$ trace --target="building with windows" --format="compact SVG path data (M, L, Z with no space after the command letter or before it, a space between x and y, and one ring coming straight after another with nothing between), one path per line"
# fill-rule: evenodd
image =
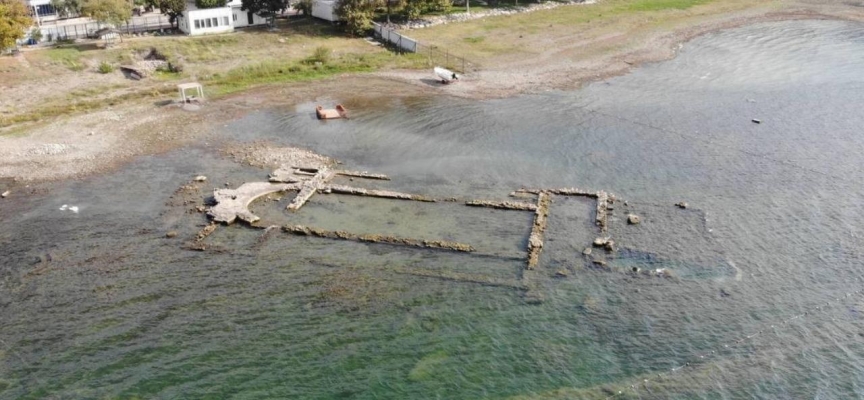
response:
M242 4L241 0L232 0L227 3L227 6L231 8L234 27L236 28L250 26L267 24L267 19L249 11L241 11Z
M189 35L201 35L231 32L235 28L266 24L266 19L254 13L241 10L241 0L233 0L224 7L203 9L199 9L191 2L187 5L187 9L182 16L178 17L178 25L179 29Z
M39 22L44 21L53 20L57 18L57 13L54 7L50 4L50 0L27 0L27 4L33 12L33 16L36 17Z

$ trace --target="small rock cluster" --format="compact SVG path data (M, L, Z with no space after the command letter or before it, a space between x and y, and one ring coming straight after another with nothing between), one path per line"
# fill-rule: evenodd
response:
M56 155L64 153L72 147L64 144L43 144L43 145L30 149L28 152L29 155Z

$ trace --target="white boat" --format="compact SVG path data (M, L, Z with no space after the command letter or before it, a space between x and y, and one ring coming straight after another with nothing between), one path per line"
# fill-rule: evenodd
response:
M455 73L445 68L441 67L434 67L434 72L436 76L440 79L443 84L448 84L459 79L459 76Z

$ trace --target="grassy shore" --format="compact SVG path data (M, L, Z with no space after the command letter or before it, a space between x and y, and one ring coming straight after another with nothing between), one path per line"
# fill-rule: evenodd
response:
M174 82L195 80L204 84L209 97L213 98L247 89L258 85L315 80L346 73L359 73L391 68L407 69L426 67L423 57L408 55L396 55L379 46L375 46L362 39L344 37L334 26L310 19L288 22L282 21L278 31L248 30L232 34L201 37L148 37L128 38L118 45L109 49L102 48L100 43L71 44L25 52L23 62L12 57L0 57L0 80L14 83L9 90L21 92L17 104L5 104L0 115L0 128L135 101L159 101L175 91ZM181 73L157 73L144 81L131 81L123 78L120 70L103 75L98 73L98 66L104 63L118 66L130 63L152 48L184 67ZM34 99L32 87L40 85L47 79L54 80L53 90Z
M396 55L363 39L346 37L338 27L310 19L280 22L277 31L262 29L243 30L232 34L198 37L129 37L115 47L105 50L96 42L25 51L23 57L0 57L0 82L4 82L4 95L0 105L0 135L8 134L11 126L132 102L153 103L168 98L179 81L200 81L211 98L241 91L258 85L310 81L348 73L428 68L429 60L417 55ZM493 17L409 31L408 35L427 45L437 46L478 64L483 72L475 77L477 82L449 90L451 94L472 97L495 97L555 88L571 88L574 83L608 74L622 73L631 65L668 58L671 45L703 32L725 26L722 18L748 14L757 16L801 6L818 7L803 0L600 0L591 5L566 5L552 9L514 15ZM102 75L96 71L104 63L116 65L126 64L153 48L184 66L182 73L161 73L142 81L127 80L117 71ZM315 51L327 48L328 60L315 60ZM403 74L404 79L415 83L423 80L417 75ZM27 130L17 125L14 132Z
M629 34L652 29L669 28L688 23L695 18L732 13L778 3L774 0L603 0L593 4L564 6L552 9L501 17L486 18L465 23L450 24L406 32L412 38L447 49L451 52L479 63L485 67L493 67L512 60L525 59L572 45L576 42L620 34ZM589 48L585 51L593 52L604 49ZM602 46L604 41L596 43Z

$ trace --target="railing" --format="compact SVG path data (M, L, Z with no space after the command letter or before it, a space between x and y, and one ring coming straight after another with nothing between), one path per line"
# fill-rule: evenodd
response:
M462 73L468 73L476 71L480 69L478 65L460 56L454 55L447 50L436 46L429 46L418 43L416 53L425 56L429 61L430 66L441 66L454 71Z
M401 34L392 29L377 23L373 23L373 28L378 39L390 44L396 52L403 53L414 53L426 56L430 66L441 66L462 73L466 73L478 70L478 65L462 57L452 54L446 49L442 49L436 46L430 46L422 44L416 40Z

